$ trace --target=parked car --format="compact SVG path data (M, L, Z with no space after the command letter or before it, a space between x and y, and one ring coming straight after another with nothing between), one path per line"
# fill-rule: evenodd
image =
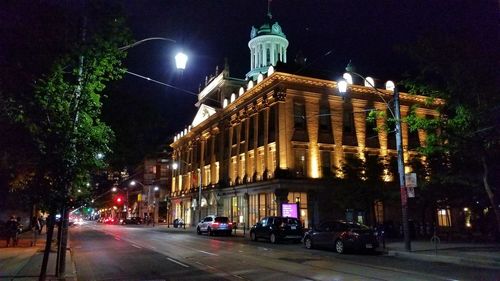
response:
M184 221L182 219L178 218L173 221L173 226L174 228L183 227L184 223Z
M344 253L349 250L357 250L355 251L369 250L374 251L379 245L375 232L367 226L359 223L342 221L338 220L339 221L331 221L325 222L305 233L303 240L305 247L309 249L316 248L328 248L332 247L339 253Z
M283 240L292 240L295 242L300 242L303 234L303 230L302 226L300 222L297 218L283 217L272 216L270 217L266 217L262 219L250 229L250 234L251 240L256 241L260 238L268 239L272 243L276 243Z
M219 216L211 215L213 216L208 216L198 223L197 228L197 234L201 234L205 232L211 236L218 233L222 233L227 235L231 235L232 229L232 223L230 222L228 217Z
M122 220L121 224L123 225L130 224L141 224L143 223L143 219L139 217L133 217L129 218Z

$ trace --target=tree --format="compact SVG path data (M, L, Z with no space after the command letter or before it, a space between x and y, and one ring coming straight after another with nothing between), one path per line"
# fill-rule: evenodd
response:
M405 49L406 53L414 60L416 67L409 74L409 78L404 81L404 86L408 88L410 93L426 95L432 98L444 98L447 102L439 109L440 117L436 120L421 118L412 113L407 119L411 130L423 129L427 132L426 146L420 150L427 158L439 164L433 166L436 170L429 173L434 180L432 185L440 183L441 190L447 185L455 188L442 197L448 197L459 193L457 189L466 187L467 193L478 194L477 187L481 187L488 202L485 206L490 208L495 213L497 236L500 228L500 211L498 198L500 190L498 173L492 173L499 170L500 119L499 108L500 88L498 74L498 64L500 57L497 48L500 42L498 30L489 33L486 28L477 33L477 30L462 30L456 33L429 34L417 43ZM461 193L464 202L466 197Z
M57 17L64 23L66 40L59 42L65 47L58 49L64 51L52 53L49 71L32 74L33 84L22 86L23 92L17 92L14 87L8 89L13 91L5 93L9 98L9 102L6 106L8 110L10 119L27 131L36 148L36 164L31 174L28 185L35 194L44 194L36 199L48 210L50 215L45 254L40 278L44 280L52 236L54 215L59 210L65 212L85 186L91 172L105 163L96 155L109 152L109 145L113 138L113 131L100 119L101 111L101 93L109 81L119 79L124 72L120 63L125 57L125 53L117 49L127 43L129 35L117 7L108 2L93 1L83 7L55 6ZM63 249L61 265L63 267L65 251ZM63 219L63 230L68 222ZM60 237L59 241L65 241L66 237Z

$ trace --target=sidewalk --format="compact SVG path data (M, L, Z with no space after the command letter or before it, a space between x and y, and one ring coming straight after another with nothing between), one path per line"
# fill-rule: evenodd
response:
M31 230L20 235L19 241L17 247L10 247L6 248L6 243L5 239L0 240L0 280L6 280L25 281L38 280L43 258L43 252L45 245L46 235L44 233L38 237L36 246L31 246L33 234ZM55 273L56 248L54 242L52 246L52 250L49 256L49 260L47 270L47 276L46 280L67 280L69 281L76 280L76 269L72 258L71 251L67 249L66 270L66 277L61 279L56 278ZM56 234L57 229L56 227L55 232Z
M467 266L485 268L500 269L500 244L490 243L469 243L443 242L439 243L436 251L435 246L428 240L420 240L416 241L411 241L412 252L406 252L404 242L400 241L396 241L386 242L386 248L382 249L382 244L378 250L389 256L395 256L401 258L411 259L427 261L456 264ZM186 226L186 228L173 228L172 224L168 229L166 224L162 224L157 227L168 232L189 232L193 233L197 230L191 226ZM236 237L249 239L249 229L246 229L244 234L243 229L237 229L232 235Z
M404 242L400 241L394 242L387 242L385 252L387 255L410 259L437 262L457 264L467 266L500 269L500 244L496 243L471 243L449 242L442 242L437 244L437 248L428 240L421 240L417 241L411 241L411 252L406 252Z

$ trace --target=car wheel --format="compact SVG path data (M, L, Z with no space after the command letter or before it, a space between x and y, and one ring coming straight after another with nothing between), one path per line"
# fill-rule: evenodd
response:
M345 252L344 244L342 240L341 241L340 239L335 242L335 248L337 253L341 254Z
M276 244L277 242L277 238L275 234L276 233L271 233L269 239L272 244Z
M250 235L251 240L253 241L257 241L257 238L255 232L251 232Z
M200 235L201 235L201 232L200 227L197 227L197 234Z
M313 249L314 246L313 245L312 239L310 237L306 237L304 241L304 244L307 249Z

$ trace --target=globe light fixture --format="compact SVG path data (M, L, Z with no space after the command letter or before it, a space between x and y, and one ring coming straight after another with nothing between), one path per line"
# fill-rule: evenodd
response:
M341 93L343 95L347 92L347 88L348 84L346 80L342 79L337 82L337 86L340 94Z
M185 54L181 52L180 52L175 56L175 60L177 69L183 70L187 67L186 66L188 60L188 56Z

